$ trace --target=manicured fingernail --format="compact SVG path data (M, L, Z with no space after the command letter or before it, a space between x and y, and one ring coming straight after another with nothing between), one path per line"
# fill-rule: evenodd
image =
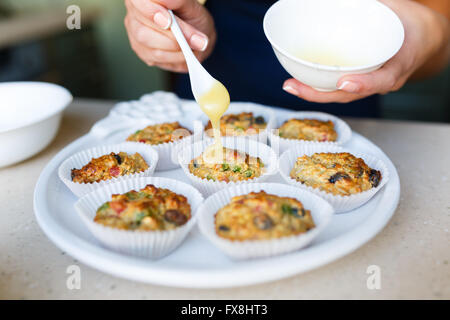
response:
M283 88L283 90L287 91L289 93L294 95L298 95L298 91L296 90L292 87L288 85L284 85Z
M159 12L157 12L154 16L154 21L157 25L163 29L167 29L170 27L171 21L170 19L163 14Z
M196 49L200 51L205 51L207 47L208 43L208 39L206 37L195 34L191 36L190 42L194 49Z
M340 90L342 90L350 93L354 93L359 91L360 87L360 86L358 83L349 81L345 81L337 88Z

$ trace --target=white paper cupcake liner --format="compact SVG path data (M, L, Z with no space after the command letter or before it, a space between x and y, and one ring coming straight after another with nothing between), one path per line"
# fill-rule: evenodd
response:
M330 143L309 143L292 148L282 154L279 160L280 173L284 180L290 184L299 188L309 191L318 195L329 202L333 207L336 213L340 213L349 211L361 206L371 199L389 180L389 173L387 167L384 162L371 155L355 152ZM313 153L328 152L333 153L348 152L357 157L362 158L369 167L381 171L382 179L377 187L360 193L347 196L335 195L316 188L311 187L301 183L290 177L290 173L298 157L305 155L311 156Z
M178 160L182 169L191 181L193 186L197 188L205 197L215 192L227 187L234 185L262 182L275 173L277 169L277 155L270 147L265 144L250 139L231 137L222 137L222 143L224 147L244 152L254 157L259 157L262 161L264 165L264 170L261 176L248 180L234 182L216 181L212 181L195 176L189 170L189 164L191 160L199 156L207 147L214 142L211 140L205 140L197 142L191 145L179 150Z
M138 177L131 179L117 182L105 186L92 192L78 200L75 204L75 208L83 222L96 239L100 241L102 245L114 251L130 255L154 259L160 258L167 255L175 249L181 244L195 224L197 219L196 212L203 201L203 197L196 189L189 185L176 180L166 178L154 177ZM191 219L184 225L172 230L164 231L142 231L124 230L116 229L94 222L94 218L97 210L103 203L110 201L113 194L122 194L132 190L139 190L143 188L148 184L152 184L157 187L168 189L178 194L184 195L188 200L191 207Z
M64 161L58 169L58 173L59 177L65 184L76 196L80 197L94 190L106 185L135 177L144 177L152 175L159 160L158 153L151 147L147 145L131 142L124 142L124 143L113 145L96 147L78 152ZM112 152L125 152L129 154L139 153L144 159L149 166L149 168L143 172L121 176L104 181L89 183L77 183L72 181L71 176L71 169L75 168L79 169L90 162L93 158L97 158L104 155L110 154Z
M257 106L253 103L237 102L232 102L229 107L225 114L237 114L243 112L253 112L254 117L263 116L267 123L267 125L265 129L258 132L258 133L250 135L234 136L232 137L241 137L250 139L255 140L259 142L267 144L268 140L268 136L271 131L276 125L276 121L275 112L268 107L261 106ZM207 135L204 129L210 119L204 114L197 119L202 125L202 133L204 139L214 139Z
M199 132L195 133L194 121L178 118L174 118L166 121L161 120L155 121L150 121L144 125L134 126L124 131L118 133L110 137L108 140L115 143L123 142L133 133L144 128L149 125L153 125L161 123L173 122L178 121L181 126L190 130L192 135L188 136L176 141L164 143L156 145L152 145L146 144L156 150L159 156L159 160L155 169L155 171L163 171L175 169L179 167L177 160L177 156L172 154L179 146L183 147L191 144L195 141L201 139L201 133Z
M323 231L331 220L333 213L333 209L331 205L318 196L306 191L288 185L276 183L254 183L232 186L220 191L207 198L198 210L199 228L204 236L227 255L235 259L244 259L266 257L287 253L300 249L306 246ZM228 204L233 196L243 195L252 192L258 192L262 190L269 194L272 194L283 197L291 197L301 201L306 210L310 210L316 227L303 234L267 240L258 240L234 241L222 238L218 236L215 230L215 215L219 209Z
M274 129L270 131L269 138L272 148L279 151L281 153L293 147L304 144L313 143L331 143L341 145L343 145L351 139L352 132L348 124L339 118L330 114L320 112L303 111L299 112L284 113L281 115L277 115L277 123ZM334 124L334 128L338 136L336 142L315 142L303 140L281 138L277 133L282 124L289 119L314 119L324 121L331 120Z
M175 161L173 161L174 157L176 160L176 155L173 154L178 147L182 147L191 145L195 140L195 136L191 135L180 140L174 142L170 142L152 146L154 147L160 157L160 162L159 160L155 171L163 171L172 170L178 168L179 164Z

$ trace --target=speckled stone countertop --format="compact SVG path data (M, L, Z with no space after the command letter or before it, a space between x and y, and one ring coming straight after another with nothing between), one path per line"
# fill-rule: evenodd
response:
M352 129L362 134L381 147L392 160L399 173L401 184L401 197L399 207L387 226L371 241L354 252L334 262L315 270L279 281L259 285L227 289L183 289L155 286L128 281L107 275L82 264L61 251L47 238L38 225L33 214L33 193L35 184L41 171L54 155L66 145L88 131L94 122L107 115L113 103L87 100L77 100L66 110L59 134L50 146L34 157L14 166L0 169L0 299L359 299L450 299L450 125L409 122L362 120L347 119ZM66 284L68 275L65 270L72 264L80 265L82 275L81 290L68 290ZM367 288L367 267L374 264L381 268L381 290L371 290Z

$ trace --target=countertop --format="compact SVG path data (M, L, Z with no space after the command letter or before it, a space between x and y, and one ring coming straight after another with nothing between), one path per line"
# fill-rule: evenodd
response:
M155 286L133 282L108 275L80 263L56 247L45 235L36 222L33 211L33 193L35 184L43 168L59 150L88 131L94 122L107 115L114 102L78 99L66 110L59 133L50 146L34 157L16 165L0 169L0 299L418 299L450 299L450 139L450 125L379 120L346 119L354 131L361 133L380 147L391 158L399 173L401 184L401 199L395 214L386 227L372 240L354 252L332 263L309 272L281 280L259 285L227 289L184 289ZM66 270L69 265L79 265L82 278L80 289L68 290L66 283L68 276ZM371 265L379 265L381 273L381 289L369 290L366 283L368 277L367 268Z

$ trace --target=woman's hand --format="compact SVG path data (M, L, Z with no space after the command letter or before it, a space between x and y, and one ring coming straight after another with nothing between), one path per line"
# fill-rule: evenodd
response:
M177 20L189 44L200 61L206 59L212 51L216 40L216 33L213 20L207 9L206 9L195 0L125 0L127 10L127 14L125 18L125 24L131 46L138 56L142 60L150 66L157 66L163 69L178 72L187 72L187 68L185 60L180 48L171 31L168 29L171 23L171 17L166 9L172 9L177 16Z
M396 55L378 70L366 74L350 75L343 76L337 83L339 90L332 92L320 92L294 79L287 79L283 86L284 90L305 100L322 103L337 102L344 103L356 100L375 94L383 94L400 89L414 73L434 72L442 68L447 64L449 56L449 23L445 17L423 5L409 0L383 0L383 2L395 11L403 23L405 31L405 39L402 47ZM425 67L429 70L419 70Z

